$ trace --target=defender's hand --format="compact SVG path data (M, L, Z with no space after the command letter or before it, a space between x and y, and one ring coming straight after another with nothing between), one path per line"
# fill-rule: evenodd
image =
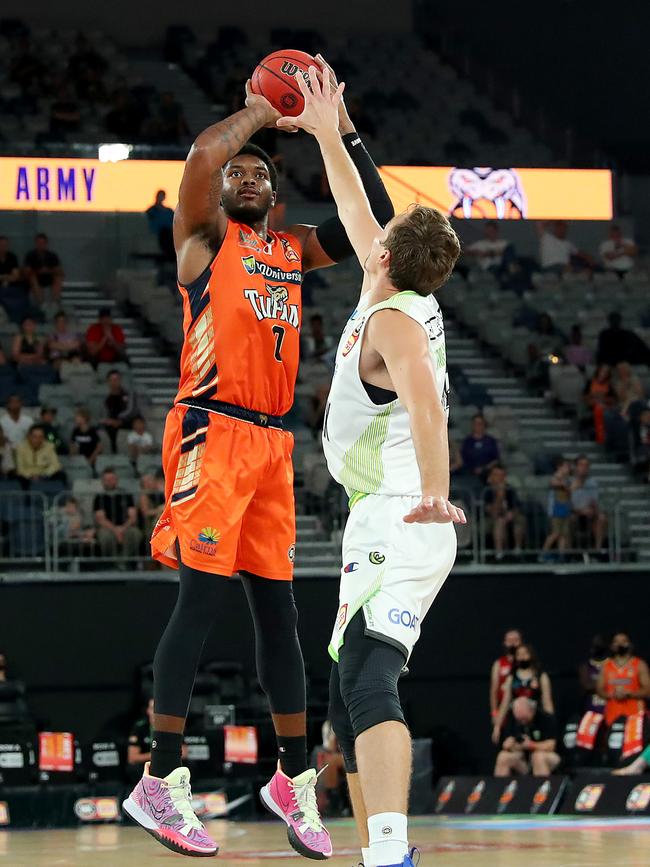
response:
M320 135L338 131L338 107L345 85L341 84L332 92L330 85L329 71L325 69L322 75L322 85L319 79L316 67L310 65L309 70L310 88L301 73L296 74L296 80L305 100L305 106L303 112L297 117L282 117L277 120L276 126L282 130L292 126L300 128L317 137Z
M252 92L250 78L246 83L245 87L246 93L245 105L249 108L260 108L265 111L268 116L268 120L264 123L264 127L275 127L276 121L281 117L281 113L275 109L267 99L263 96Z
M409 513L402 518L405 523L451 523L466 524L467 520L463 510L455 506L447 499L443 497L436 497L428 496L422 498L421 502Z
M355 131L354 125L348 113L343 96L340 100L338 109L339 123L339 131L342 136ZM331 92L334 93L338 87L338 79L333 69L320 53L315 58L319 67L319 78L321 78L325 69L329 70Z

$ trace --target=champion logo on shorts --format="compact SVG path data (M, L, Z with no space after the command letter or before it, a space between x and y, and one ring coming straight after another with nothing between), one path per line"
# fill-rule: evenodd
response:
M209 556L216 556L216 547L220 539L220 532L214 528L210 527L204 527L198 535L197 540L190 540L190 549Z
M384 554L378 551L374 551L369 553L369 561L374 565L379 565L383 564L386 558Z

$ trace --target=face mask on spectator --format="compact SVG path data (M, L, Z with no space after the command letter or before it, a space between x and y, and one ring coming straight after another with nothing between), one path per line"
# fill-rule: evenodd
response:
M630 650L630 646L626 644L617 644L613 649L615 655L624 656L628 654Z
M531 667L531 659L519 659L517 662L518 667L522 669L527 669Z

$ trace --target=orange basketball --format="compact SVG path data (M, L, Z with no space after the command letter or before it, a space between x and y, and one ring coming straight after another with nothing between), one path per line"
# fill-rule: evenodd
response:
M266 56L254 70L251 81L251 88L254 93L264 96L284 116L298 116L304 110L304 99L295 78L296 73L300 72L306 75L310 65L319 67L314 58L305 52L294 50L278 50Z

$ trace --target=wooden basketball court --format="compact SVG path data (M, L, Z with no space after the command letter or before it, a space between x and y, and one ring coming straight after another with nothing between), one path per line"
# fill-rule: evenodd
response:
M577 820L557 818L535 819L489 819L459 820L424 817L412 821L412 842L420 847L422 867L546 867L611 867L619 864L625 867L648 867L650 846L650 820ZM146 867L150 865L181 864L184 857L167 851L142 831L131 826L112 825L100 827L83 827L75 830L29 831L0 831L0 865L19 867ZM221 845L221 854L214 864L233 865L305 865L309 862L295 854L287 844L281 824L214 821L208 826ZM353 867L360 858L351 821L338 821L330 824L336 855L329 861L330 867Z

